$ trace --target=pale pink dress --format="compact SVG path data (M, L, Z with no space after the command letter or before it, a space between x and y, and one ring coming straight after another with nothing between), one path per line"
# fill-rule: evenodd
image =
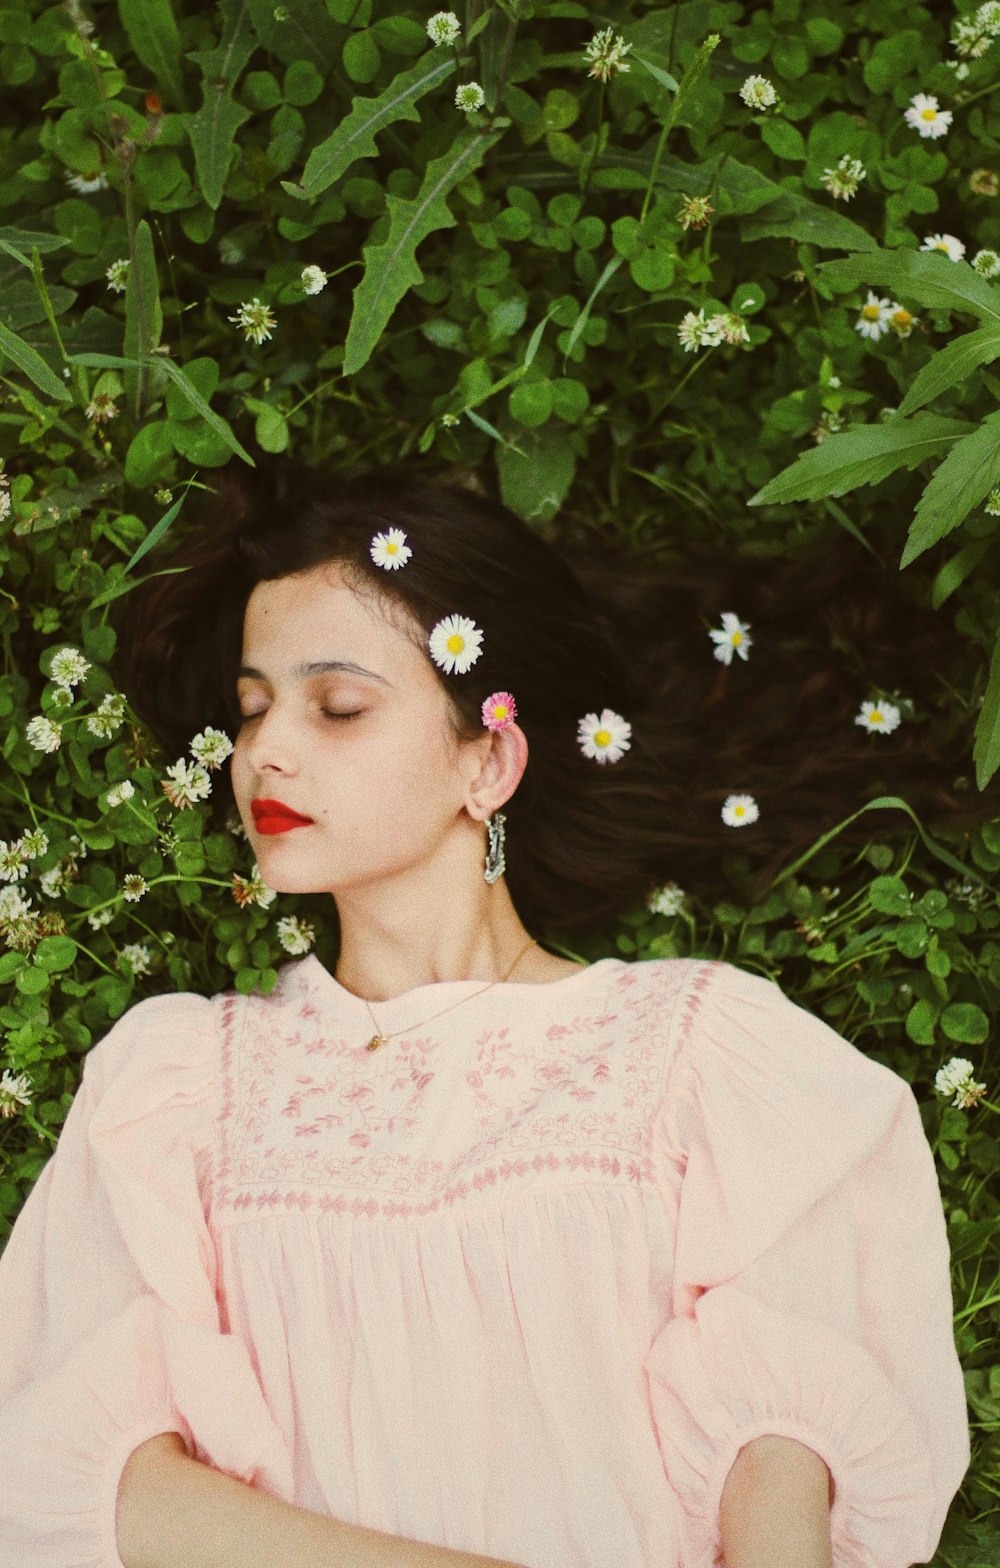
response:
M28 1198L0 1262L0 1563L5 1568L117 1568L115 1500L126 1457L151 1434L176 1430L196 1458L309 1510L383 1531L539 1568L710 1568L721 1561L719 1496L740 1447L762 1433L794 1437L823 1457L837 1485L831 1517L834 1568L901 1568L930 1559L971 1455L963 1379L953 1339L949 1251L934 1161L911 1088L765 979L719 961L602 959L550 984L450 982L421 986L374 1007L383 1030L403 1029L467 995L468 1003L370 1053L367 1008L312 955L284 965L272 996L165 994L137 1002L92 1049L57 1147Z

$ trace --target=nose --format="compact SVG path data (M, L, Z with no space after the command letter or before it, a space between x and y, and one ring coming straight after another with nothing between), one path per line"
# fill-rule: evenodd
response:
M299 763L299 743L296 724L291 714L273 705L255 718L250 726L245 719L241 729L244 753L251 769L259 775L274 771L291 774L297 771Z

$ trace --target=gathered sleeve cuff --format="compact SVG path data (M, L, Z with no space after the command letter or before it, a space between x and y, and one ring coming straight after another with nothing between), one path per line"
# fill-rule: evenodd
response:
M963 1377L954 1342L949 1247L935 1166L912 1089L898 1074L869 1058L771 982L721 962L698 963L677 1023L676 1049L657 1126L660 1151L680 1175L671 1312L655 1333L646 1362L653 1416L666 1473L681 1503L686 1531L682 1568L723 1568L719 1509L726 1480L741 1448L758 1436L783 1435L809 1447L825 1462L835 1486L829 1526L836 1568L909 1568L934 1556L949 1507L970 1462L970 1445Z
M214 1106L215 1010L209 998L182 993L145 999L131 1008L92 1050L54 1153L32 1188L0 1260L0 1562L43 1568L123 1568L116 1541L116 1500L125 1463L136 1447L160 1432L178 1432L189 1455L277 1496L292 1497L292 1456L266 1404L247 1346L221 1329L215 1247L206 1219Z

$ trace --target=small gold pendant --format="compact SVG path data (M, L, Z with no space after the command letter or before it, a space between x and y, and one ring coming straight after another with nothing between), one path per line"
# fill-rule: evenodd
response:
M371 1039L365 1048L369 1051L373 1051L387 1042L386 1037L376 1034Z

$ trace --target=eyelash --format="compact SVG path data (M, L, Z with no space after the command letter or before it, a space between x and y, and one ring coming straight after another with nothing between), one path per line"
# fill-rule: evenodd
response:
M321 708L321 712L324 716L333 721L346 721L362 715L364 710L357 710L341 713L333 712ZM250 720L262 716L259 714L244 714L240 716L242 724Z

